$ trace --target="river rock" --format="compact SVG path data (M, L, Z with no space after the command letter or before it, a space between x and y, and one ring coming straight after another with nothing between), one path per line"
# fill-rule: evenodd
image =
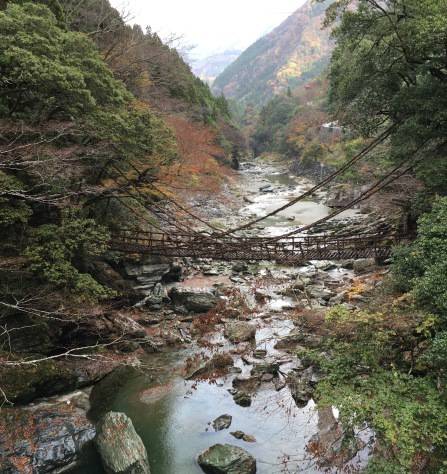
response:
M261 363L254 365L251 371L252 376L253 375L261 375L266 374L277 375L279 370L280 365L278 362L274 361L266 361Z
M338 305L348 300L349 295L348 291L342 291L334 296L329 300L329 304L332 305Z
M97 435L95 439L95 443L100 454L105 471L109 474L150 474L149 464L146 450L141 439L135 430L131 420L124 413L112 412L108 412L101 420L98 426Z
M215 431L221 431L230 427L232 422L232 416L227 414L223 415L222 415L214 420L213 423L213 427Z
M363 259L359 259L354 261L353 266L354 272L357 274L365 273L371 271L373 271L376 267L376 263L374 258L367 258Z
M248 269L248 267L246 263L244 262L236 262L232 267L232 271L235 273L242 273L247 271Z
M259 358L257 359L261 359L267 356L267 350L263 349L256 349L253 353L254 357Z
M295 290L300 291L304 291L306 287L306 286L311 284L312 280L310 277L302 276L298 276L292 286L292 289Z
M303 339L302 331L296 327L287 335L280 338L276 343L274 347L275 349L288 350L296 348Z
M260 376L243 377L245 376L236 376L232 382L232 386L239 391L242 391L246 393L255 393L260 385Z
M216 444L199 455L198 462L204 472L210 474L256 474L256 459L246 451L239 447L226 444Z
M311 297L316 299L320 299L324 301L329 301L330 299L334 294L332 291L324 287L316 286L308 286L306 290Z
M246 442L250 443L254 443L256 442L256 438L254 436L245 434L244 432L240 431L234 431L236 432L231 432L230 434L237 439L241 439Z
M251 396L247 393L240 391L235 391L237 392L233 395L233 399L235 403L243 407L247 407L251 406L252 400L251 401Z
M225 335L231 342L236 343L249 341L254 339L256 334L256 327L252 324L245 322L238 321L227 324L225 328Z
M274 378L274 375L269 373L264 373L262 376L261 381L264 382L272 382Z
M208 291L195 291L184 289L174 288L170 289L169 296L172 302L176 306L182 306L192 313L205 313L207 312L216 306L219 300L214 294Z
M314 391L314 389L311 384L307 377L302 377L295 374L290 374L287 378L287 384L289 387L292 396L296 404L300 408L304 408L307 404L312 398Z
M88 406L88 396L80 391L68 396L25 408L2 408L0 412L0 472L10 474L39 473L55 472L74 465L79 461L80 453L95 436L95 428L87 418L86 413Z

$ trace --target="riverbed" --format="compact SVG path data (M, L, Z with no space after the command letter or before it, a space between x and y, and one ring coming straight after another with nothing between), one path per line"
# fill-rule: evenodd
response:
M230 264L203 261L194 263L195 268L178 287L213 291L236 290L238 297L243 299L245 308L244 317L257 327L255 339L244 351L224 337L225 319L216 325L211 332L199 340L192 336L191 343L180 349L149 356L142 362L154 368L147 374L131 378L118 386L112 395L91 408L94 416L109 410L124 412L131 418L146 447L153 474L200 474L202 471L197 462L197 455L216 443L226 443L243 448L256 458L258 474L271 474L285 472L321 473L329 471L317 464L307 449L310 440L321 430L327 429L312 399L303 407L297 406L285 381L288 374L300 369L301 362L293 352L274 348L280 340L296 329L293 314L297 306L307 304L288 291L292 281L310 276L325 282L325 286L336 288L352 280L352 270L330 262L314 262L300 268L285 268L268 262L252 264L235 270ZM243 164L231 191L240 203L238 211L213 220L220 225L228 227L268 213L310 188L312 184L309 180L291 175L285 166L279 163L258 161ZM327 215L331 210L324 204L326 195L319 193L309 199L298 203L285 211L262 222L251 232L257 235L276 235L293 230ZM280 366L275 380L265 377L251 396L251 406L240 406L233 400L234 378L249 377L253 366L272 360ZM230 353L233 359L233 371L207 379L185 377L184 366L187 359L195 356L199 366L201 357L209 357L216 353ZM92 474L103 473L99 457L93 451L87 453L82 467L70 472ZM231 427L216 432L210 423L223 414L232 415ZM358 465L365 461L366 452L361 450L352 461L350 465ZM344 220L361 218L356 211L348 211L337 218ZM252 442L237 439L230 433L240 431L250 436ZM323 297L310 304L316 309L322 309L328 302ZM329 423L336 422L333 416Z

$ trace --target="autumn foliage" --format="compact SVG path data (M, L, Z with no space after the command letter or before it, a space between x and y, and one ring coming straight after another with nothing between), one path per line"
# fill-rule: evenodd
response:
M165 167L160 176L160 181L167 192L178 193L196 191L203 191L209 193L214 193L219 190L222 183L232 175L231 171L225 163L225 153L223 149L218 143L218 135L216 130L209 126L197 122L193 122L181 116L170 116L166 120L176 136L179 158L173 165Z

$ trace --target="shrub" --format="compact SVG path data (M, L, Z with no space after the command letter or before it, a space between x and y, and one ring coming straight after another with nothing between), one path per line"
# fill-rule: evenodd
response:
M401 291L412 291L418 304L422 307L447 319L447 197L441 197L434 202L432 210L421 217L418 222L418 236L414 243L405 247L399 247L394 251L392 271L396 285Z

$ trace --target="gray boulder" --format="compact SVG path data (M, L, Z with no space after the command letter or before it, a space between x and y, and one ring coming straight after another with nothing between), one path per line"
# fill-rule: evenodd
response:
M219 300L213 293L206 291L196 291L174 288L169 292L169 296L172 302L175 306L181 306L193 313L205 313L207 312L216 306Z
M95 443L100 454L105 471L109 474L150 474L150 468L146 450L141 439L135 430L131 420L124 413L108 412L101 420L97 428L97 435L95 439Z
M199 455L198 462L204 472L210 474L256 474L256 459L246 451L238 447L226 444L216 444Z
M237 322L233 322L227 325L225 329L225 336L232 342L236 343L248 341L255 339L256 331L256 327L252 324L245 322L239 321Z
M65 469L74 467L80 462L81 452L93 439L95 435L95 428L87 418L88 396L79 392L57 400L53 400L19 409L3 407L0 413L0 473L11 474L59 472Z

